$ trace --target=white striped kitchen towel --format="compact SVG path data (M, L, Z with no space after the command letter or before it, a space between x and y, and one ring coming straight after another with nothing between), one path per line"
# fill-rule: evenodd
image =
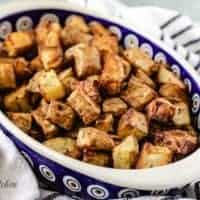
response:
M126 21L134 28L138 28L150 34L154 37L161 40L169 46L174 49L188 61L200 74L200 26L192 21L189 17L181 15L181 14L175 11L165 9L156 7L127 7L119 1L115 0L61 0L85 6L109 16L114 16ZM26 163L9 139L4 136L0 132L0 180L6 180L12 177L12 181L17 183L17 188L8 188L4 189L0 188L0 200L70 200L70 198L68 197L49 190L42 185L40 191L36 179L31 170L31 169ZM197 180L193 183L192 183L183 189L177 190L177 194L172 197L143 197L133 198L136 200L157 200L192 199L200 199L200 181ZM21 165L16 166L16 160L20 160ZM7 150L9 145L9 151Z

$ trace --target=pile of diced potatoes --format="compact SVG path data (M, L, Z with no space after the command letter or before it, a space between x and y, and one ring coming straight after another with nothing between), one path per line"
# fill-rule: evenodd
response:
M165 165L185 157L197 148L197 134L191 124L191 118L189 108L190 104L186 88L183 82L172 73L166 64L153 61L147 54L137 47L126 49L120 46L117 36L98 22L87 23L81 16L71 15L66 21L63 28L59 23L42 20L34 30L13 32L8 35L3 44L3 48L0 54L0 94L1 108L14 123L27 134L52 149L62 154L91 164L122 169L137 169L148 168Z

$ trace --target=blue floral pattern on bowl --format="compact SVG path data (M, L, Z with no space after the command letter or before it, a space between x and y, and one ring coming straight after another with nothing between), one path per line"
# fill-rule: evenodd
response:
M192 106L191 111L194 117L195 126L200 130L200 98L199 94L200 90L195 82L187 71L167 52L155 44L139 34L129 29L106 20L83 14L60 9L39 9L35 10L31 10L11 15L0 20L0 39L1 43L10 32L18 30L30 30L41 20L45 20L56 21L64 24L67 17L73 14L78 14L83 16L87 22L94 21L99 21L110 29L114 33L118 36L120 42L125 48L129 48L135 46L139 47L157 61L161 61L170 65L172 70L177 76L182 78L188 87L188 90L192 100ZM16 137L5 127L0 122L0 127L5 134L13 141L32 167L37 176L44 182L53 188L60 192L67 194L75 199L103 199L126 198L137 197L141 195L147 195L151 194L156 195L163 195L165 194L178 195L183 191L178 189L178 188L161 191L147 191L129 188L125 188L97 180L93 178L79 173L60 165L52 160L39 154L22 142Z

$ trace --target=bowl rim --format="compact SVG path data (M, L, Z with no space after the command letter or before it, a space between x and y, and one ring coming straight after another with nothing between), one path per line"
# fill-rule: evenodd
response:
M42 144L33 139L18 128L0 111L0 123L13 135L23 143L42 156L72 170L82 174L101 181L107 183L122 187L134 188L144 190L161 190L183 186L197 179L199 175L199 170L198 165L200 162L200 149L197 149L194 153L179 161L165 166L148 169L143 169L137 170L133 169L129 170L125 170L101 167L89 164L83 162L58 153L46 147ZM28 0L22 3L21 1L20 5L16 2L7 3L1 6L0 18L2 18L22 11L42 9L60 9L78 12L86 14L118 24L132 30L134 29L125 22L120 20L92 10L81 6L76 3L67 2L51 0L45 0L38 2ZM172 49L169 48L159 41L147 34L137 28L133 30L140 35L148 39L166 51L181 64L194 80L199 90L200 87L200 78L194 70L192 66L188 63Z

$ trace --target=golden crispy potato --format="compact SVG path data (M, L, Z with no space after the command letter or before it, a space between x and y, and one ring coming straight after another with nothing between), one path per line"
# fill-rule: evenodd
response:
M117 133L118 131L118 135L120 138L124 138L127 136L132 135L136 137L138 139L140 139L146 136L147 136L148 132L148 125L147 120L144 114L137 111L131 108L126 113L122 115L118 124L118 128Z
M55 137L58 133L58 129L57 126L50 122L50 121L46 119L46 105L45 108L41 108L43 107L41 106L36 109L37 110L32 111L32 115L36 123L41 127L45 138L48 139Z
M96 21L91 22L89 23L90 31L95 35L105 36L110 35L113 33L108 29L98 22Z
M30 113L20 113L12 112L8 112L7 114L10 120L13 120L11 121L15 123L14 124L25 132L27 133L27 132L31 130L32 126L32 117Z
M152 145L151 143L146 142L143 146L143 147L140 154L139 158L136 164L136 169L152 168L153 167L162 166L168 164L168 163L172 162L173 154L172 152L169 148L161 146L156 145Z
M156 85L152 79L143 71L139 69L136 71L135 77L137 78L143 83L149 86L154 89L156 88Z
M132 76L128 83L128 88L121 93L121 98L126 101L129 105L136 109L141 110L145 107L146 103L147 104L153 99L157 96L157 94L152 88L145 84L141 82L138 78Z
M98 86L100 79L100 75L90 75L92 76L88 76L86 80L88 81L95 82Z
M58 101L51 101L48 107L47 113L46 115L46 119L50 120L53 123L64 129L69 130L71 129L74 123L75 115L75 114L71 107L66 104L63 103Z
M13 63L11 62L4 62L0 61L0 89L11 89L16 87L16 79Z
M130 66L128 62L127 62L122 58L117 55L111 54L106 54L104 58L104 65L100 79L100 83L103 89L110 95L114 95L119 93L121 89L122 85L122 83L128 76L130 72L130 70L128 70Z
M161 86L159 90L160 95L167 99L168 100L173 102L186 101L187 101L187 96L186 91L185 91L177 85L175 84L169 83L168 83L161 85Z
M83 153L83 161L94 165L103 166L109 166L110 162L110 157L108 153L98 152L85 150Z
M69 156L73 158L80 158L81 154L81 153L79 149L76 144L76 141L73 139L65 137L58 137L50 139L49 139L44 142L43 144L48 147L58 152Z
M79 78L84 78L84 77L100 73L101 67L100 54L98 50L94 47L90 45L84 44L83 43L74 46L66 50L65 55L65 57L67 61L74 60L75 64L75 68L76 74Z
M35 72L44 70L44 68L43 64L40 59L38 55L36 58L35 56L35 58L31 60L30 65L30 67L31 71Z
M146 108L147 114L148 119L151 120L155 120L160 122L167 123L172 121L175 113L175 106L172 104L167 100L163 98L157 98L152 101L152 102L148 104Z
M4 97L4 106L7 111L14 112L28 112L32 110L32 107L29 100L30 100L29 95L26 90L26 86L22 85L22 86L13 91Z
M22 57L18 57L20 58L15 59L14 66L14 68L17 79L25 79L31 76L32 75L32 71L29 66L29 62L23 58Z
M78 86L77 86L76 90L74 90L68 98L67 100L69 104L78 114L86 125L87 125L95 121L99 116L101 111L99 105L96 104L88 94L86 94L86 93L81 85L80 85Z
M32 48L35 43L35 40L33 32L23 31L19 31L17 32L13 32L8 35L4 42L5 49L10 57L14 57L22 54L31 48Z
M65 89L55 72L56 71L51 70L50 71L43 73L41 77L39 79L39 89L41 94L47 101L60 99L64 97L65 95Z
M164 66L160 66L159 69L157 76L158 82L162 84L169 83L177 85L182 89L185 89L185 86L183 82L176 77L174 73L170 71Z
M179 102L179 103L174 104L175 108L175 112L173 118L173 123L177 126L185 126L190 125L191 121L190 116L189 108L187 104L183 102Z
M113 132L114 119L112 114L103 114L105 115L101 115L100 118L97 119L95 123L95 127L103 131L108 132Z
M119 98L118 97L114 97L112 98L106 99L103 103L102 108L103 112L107 113L111 113L115 116L119 116L126 112L127 108L128 108L125 102Z
M140 49L136 47L134 48L126 49L123 53L125 57L136 69L140 69L142 70L149 75L150 75L156 71L157 71L157 68L153 60L145 53Z
M80 128L78 134L77 143L78 147L86 149L97 150L104 150L111 151L114 146L114 142L112 138L105 132L95 128L91 127L87 127L85 128Z
M187 131L176 129L167 131L162 131L155 133L155 137L154 140L155 144L161 145L167 147L172 151L177 154L180 155L186 155L192 152L197 146L197 135L191 134Z
M131 169L133 166L137 158L139 151L139 145L137 139L133 136L131 135L126 138L118 145L114 147L113 152L113 164L114 168L129 169Z
M46 70L54 68L59 68L63 62L63 51L61 47L60 46L54 47L49 47L43 46L39 48L39 57L42 63L42 64Z

